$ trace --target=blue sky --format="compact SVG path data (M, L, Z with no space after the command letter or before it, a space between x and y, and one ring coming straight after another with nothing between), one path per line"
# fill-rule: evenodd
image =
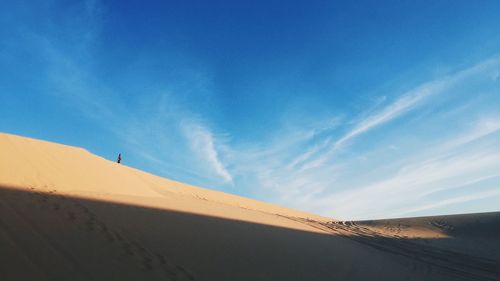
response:
M112 161L120 151L126 164L172 179L342 219L360 219L474 212L500 210L500 16L500 1L261 1L69 1L11 1L0 8L0 131L84 147Z

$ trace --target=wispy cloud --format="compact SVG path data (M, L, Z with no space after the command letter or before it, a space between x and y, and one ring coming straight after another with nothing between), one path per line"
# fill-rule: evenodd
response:
M276 144L285 149L267 158L263 156L256 165L248 166L242 173L255 173L259 185L280 198L280 203L341 218L368 218L407 215L418 206L433 201L425 196L439 192L448 192L450 197L461 197L460 202L477 197L452 195L465 182L474 182L474 186L480 185L485 178L494 179L495 171L500 169L500 155L494 141L500 128L499 119L494 116L485 117L486 112L479 116L470 115L471 108L467 106L429 112L423 117L419 115L418 124L426 121L429 129L436 130L436 126L443 126L442 134L436 133L429 134L424 126L417 131L405 126L381 126L399 118L411 116L411 112L422 113L415 109L435 106L437 100L442 96L453 100L454 104L461 105L464 100L454 92L459 92L458 88L478 80L499 69L499 61L497 57L450 75L430 81L402 94L392 102L357 122L337 138L338 132L351 124L340 124L329 134L297 142ZM396 129L410 136L423 133L428 134L421 144L416 144L407 137L380 139L381 146L372 148L359 154L359 146L367 142L361 140L357 146L345 144L377 129L390 133ZM260 144L260 151L275 151L275 144ZM446 205L428 204L426 211ZM445 126L442 122L456 122L454 127ZM464 118L458 119L449 113L453 111ZM230 163L238 170L239 163ZM281 139L289 139L288 135L282 135Z
M316 168L324 164L343 146L351 140L377 127L387 123L401 116L422 104L429 97L440 93L469 77L487 70L494 71L494 67L498 65L500 59L496 57L482 62L454 74L442 77L422 84L413 89L402 94L393 102L358 122L341 137L335 140L332 138L327 139L322 146L313 148L298 156L294 165L302 163L302 170ZM314 159L314 155L319 156ZM384 96L383 100L387 99ZM318 154L320 151L324 152Z
M450 79L444 79L426 83L404 94L391 104L387 106L382 110L372 115L358 123L357 125L342 137L336 141L333 148L336 149L348 141L378 126L388 122L396 118L407 111L418 105L425 98L442 90L450 83Z
M443 144L443 147L450 148L456 147L472 142L500 131L500 118L485 118L478 121L472 129L465 133L461 136L453 139Z
M360 219L414 215L418 212L428 211L456 203L479 199L474 193L490 194L488 190L478 190L484 181L491 180L499 183L498 172L500 168L500 154L497 145L499 137L494 134L499 131L488 130L488 135L481 128L486 124L494 124L499 120L491 119L487 121L483 119L476 122L472 128L449 138L451 139L468 139L459 145L450 141L449 144L410 152L402 159L396 162L390 161L385 162L384 151L375 151L376 155L384 156L380 159L363 159L351 158L338 160L334 165L321 166L313 170L283 169L277 159L286 162L284 156L274 155L273 161L263 161L267 164L254 170L262 186L272 189L281 199L280 203L297 207L344 219ZM447 204L438 204L439 199L433 199L437 193L447 193L448 198L461 198L456 200L446 199ZM466 186L472 196L457 195L455 190L462 190ZM388 170L374 176L367 168L375 166L381 171ZM390 152L395 149L388 146L386 151ZM369 161L368 165L363 165L363 161ZM491 192L496 194L497 186ZM478 135L478 131L484 132ZM486 139L487 143L481 143Z
M51 62L50 75L55 90L54 94L67 104L79 110L87 117L107 126L107 129L118 137L122 144L127 144L131 152L154 164L154 171L166 175L172 176L182 180L198 184L203 183L209 186L216 186L217 181L211 181L212 174L222 178L224 183L232 184L233 180L231 175L221 162L219 153L216 148L216 138L209 129L200 122L194 122L196 114L179 105L174 95L169 93L165 90L159 90L158 93L150 92L134 109L126 105L115 91L91 75L89 70L79 66L62 52L55 47L49 46Z
M303 164L302 169L307 169L316 168L322 165L338 150L345 144L356 137L361 135L376 127L388 122L398 117L416 106L427 97L440 91L446 87L450 83L448 78L440 80L438 80L426 83L408 92L403 94L394 102L386 106L381 110L371 115L360 121L352 128L340 138L336 140L329 139L323 146L323 148L328 147L326 153L315 159L310 159L311 157L316 151L308 151L298 158Z
M188 80L183 80L178 83L168 81L165 86L151 87L147 89L140 89L142 98L133 104L114 87L95 75L93 47L98 40L102 22L101 16L105 9L99 1L87 1L82 5L85 12L71 18L71 26L85 39L76 45L68 44L74 39L71 34L57 40L46 34L26 31L25 41L46 63L45 75L48 91L45 93L56 100L62 105L71 109L97 124L116 137L120 149L126 149L128 159L135 157L136 162L147 162L150 171L179 180L217 188L221 184L232 184L233 178L221 161L221 156L217 148L218 141L198 113L185 106L179 99L191 92L203 93L205 97L209 96L201 77L205 74L193 68L188 71L179 66L179 71L189 72ZM132 85L136 81L129 81Z
M222 163L220 159L219 154L216 148L215 139L213 133L206 128L199 124L191 122L184 122L183 129L184 127L184 132L189 142L191 147L195 153L195 155L199 155L200 159L209 165L211 170L223 179L227 183L233 183L233 179L231 175Z
M421 206L401 212L400 215L412 214L424 211L438 208L443 207L450 205L461 203L488 198L500 197L500 188L497 189L484 191L482 192L478 192L466 195L457 196L457 197L448 198L444 200L430 204L425 204ZM486 210L489 211L499 211L496 209L492 210ZM485 209L481 211L486 211Z
M357 188L350 189L331 195L324 203L329 212L343 216L349 216L354 217L359 216L375 218L382 215L392 217L410 213L409 209L426 201L421 199L425 196L439 191L450 190L460 185L465 181L494 174L494 168L499 168L500 154L491 150L487 151L462 153L449 156L442 156L438 159L428 160L402 167L399 172L382 181Z

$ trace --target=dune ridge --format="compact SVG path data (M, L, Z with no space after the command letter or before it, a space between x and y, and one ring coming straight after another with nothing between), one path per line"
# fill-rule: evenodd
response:
M226 212L221 206L225 205L235 211L242 209L265 214L279 214L289 216L314 218L326 222L327 218L225 193L185 184L157 176L123 165L113 162L92 154L85 149L7 134L0 134L0 152L4 161L0 161L0 184L7 186L23 188L34 186L43 187L48 190L57 187L57 191L81 197L132 204L142 206L165 208L169 207L176 210L239 219L261 222L258 218L246 216L240 212L237 216L232 216L232 212Z

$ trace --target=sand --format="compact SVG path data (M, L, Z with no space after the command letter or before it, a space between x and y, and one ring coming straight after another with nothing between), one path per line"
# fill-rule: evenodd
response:
M262 202L188 185L159 177L99 157L79 148L6 134L0 134L0 280L276 280L500 280L500 213L477 214L373 221L343 222Z

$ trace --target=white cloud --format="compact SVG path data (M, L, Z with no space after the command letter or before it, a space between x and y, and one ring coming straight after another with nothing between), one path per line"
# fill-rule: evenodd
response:
M323 165L340 149L349 141L379 126L389 122L399 117L423 103L429 97L440 93L467 78L487 70L498 71L498 65L500 58L496 57L484 61L452 75L447 76L427 82L401 95L397 100L386 106L381 110L367 117L360 121L351 129L341 137L335 141L329 139L324 143L323 147L315 147L298 156L293 164L295 165L302 164L301 170L317 168ZM318 154L317 152L326 148L324 147L330 147L316 157L311 157ZM494 123L492 126L498 125Z
M351 139L366 132L375 127L390 121L416 106L421 101L428 96L436 93L444 89L449 82L449 79L445 79L427 83L415 89L410 91L391 104L387 106L381 111L363 120L341 138L335 142L334 149L339 147Z
M378 216L385 216L396 217L400 215L410 213L410 210L429 199L421 199L438 191L449 190L462 186L463 182L478 182L476 178L492 178L496 171L500 169L500 153L490 150L482 151L462 152L450 156L443 152L440 156L430 160L425 159L418 163L412 163L401 168L399 172L382 181L356 188L352 188L329 195L326 199L321 199L324 211L344 217L357 218L374 218Z
M451 149L451 148L460 146L477 140L500 131L500 118L493 117L491 118L485 118L477 122L473 128L461 136L453 139L443 145L445 147Z
M211 170L223 179L227 183L233 183L233 178L226 168L224 166L219 158L219 154L216 148L214 136L208 129L199 124L191 122L184 122L184 132L194 152L204 161L210 166Z
M352 139L367 132L372 129L396 118L415 107L427 97L443 90L449 85L452 79L448 78L447 78L426 83L412 90L405 93L395 101L382 109L382 110L371 115L357 123L353 128L346 133L340 138L333 142L330 139L328 143L325 143L324 147L330 147L325 153L316 158L311 158L315 151L309 151L298 157L296 165L299 163L303 163L301 170L305 170L319 167L331 158L333 153L337 152L343 145ZM318 150L318 148L313 149Z
M372 148L363 154L357 154L356 147L346 146L348 142L414 110L434 102L433 97L453 99L455 90L472 81L476 82L499 68L500 59L496 58L486 61L454 74L431 81L403 94L393 102L356 123L345 133L336 139L337 131L333 129L333 134L323 134L317 138L279 144L261 144L260 151L278 151L272 154L261 153L270 157L260 157L259 162L251 160L239 173L256 175L259 185L265 188L275 196L279 196L279 203L339 218L356 218L391 217L405 214L421 205L431 206L422 211L432 211L435 206L445 206L429 204L432 200L424 197L437 192L448 192L449 198L461 198L461 203L474 196L464 197L454 194L466 182L470 182L472 187L481 186L483 179L495 179L496 171L500 170L500 154L495 144L496 133L500 130L500 119L493 117L485 118L487 111L473 119L466 116L474 109L466 106L461 107L461 101L457 99L447 101L447 106L452 102L461 108L457 111L457 107L435 112L430 111L428 116L418 117L434 131L426 137L416 138L411 128L403 128L409 136L393 139L382 139L380 147ZM450 130L445 134L435 133L437 127L447 123L453 124L444 127ZM445 115L451 111L456 111L463 115L463 119L458 120ZM241 168L240 161L236 160L230 164L237 169ZM281 139L288 140L290 136L281 134ZM416 144L415 139L421 139L426 143ZM241 162L249 162L247 158L242 157ZM384 127L384 130L393 130L393 127ZM400 157L387 158L392 155L400 155ZM280 145L282 149L276 150L275 147ZM472 189L471 194L477 193Z
M441 201L421 206L401 212L400 214L403 215L434 209L454 204L462 203L477 200L494 197L500 196L500 187L497 189L465 195L449 198Z
M186 143L186 136L182 121L194 118L195 113L183 106L183 102L178 100L184 96L176 95L179 91L185 96L192 92L201 93L208 97L204 82L197 83L207 76L202 67L194 69L192 65L178 65L179 72L183 71L189 73L185 79L189 79L190 84L183 80L178 83L166 81L170 87L151 87L140 93L141 98L133 103L127 101L128 97L121 93L94 74L92 60L92 47L99 39L101 16L105 11L99 1L85 1L85 12L78 17L72 19L72 24L85 39L73 48L68 48L58 40L39 34L28 32L26 45L32 46L46 62L46 76L50 91L46 92L63 105L73 109L100 126L116 137L116 144L129 160L127 164L143 162L149 171L178 180L190 183L213 187L220 183L219 179L213 180L213 175L222 178L225 183L233 183L233 178L220 160L220 156L216 149L216 142L212 133L204 126L197 126L190 136L198 138L189 147ZM71 42L72 36L66 35L64 39ZM170 88L176 89L175 94ZM201 159L205 164L201 165Z

